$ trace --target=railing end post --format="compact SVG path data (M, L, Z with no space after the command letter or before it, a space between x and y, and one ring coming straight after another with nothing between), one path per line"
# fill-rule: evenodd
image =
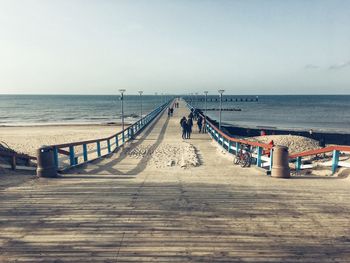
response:
M295 167L296 171L300 171L301 169L302 162L302 158L300 156L296 158L296 163Z
M261 161L262 154L263 150L262 147L258 146L257 149L257 166L260 167L261 167L262 162Z
M339 160L339 156L340 152L337 150L333 150L332 166L332 173L333 175L336 171L338 167Z

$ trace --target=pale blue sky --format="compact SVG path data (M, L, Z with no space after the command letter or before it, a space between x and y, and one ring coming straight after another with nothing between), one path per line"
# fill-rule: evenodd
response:
M289 0L264 1L244 0L240 1L176 0L113 1L65 0L0 0L0 93L114 94L118 88L126 88L129 95L141 89L150 94L155 92L176 93L201 92L208 89L213 95L219 87L231 94L329 94L350 93L350 0L308 1Z

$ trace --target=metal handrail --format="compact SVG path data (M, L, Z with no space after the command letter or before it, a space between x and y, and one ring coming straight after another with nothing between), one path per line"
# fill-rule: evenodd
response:
M339 161L340 152L350 152L350 146L338 145L333 145L335 146L330 146L319 149L307 151L289 155L290 163L294 159L296 159L295 169L298 170L302 169L302 157L312 156L319 154L333 152L332 162L331 167L332 165L332 173L336 173L336 170L339 166L350 167L350 162L349 164ZM221 136L222 145L225 143L223 139L226 139L228 143L236 142L236 143L249 145L254 147L258 147L257 156L256 154L257 160L257 165L260 166L261 164L261 159L268 161L268 158L263 158L262 155L263 154L262 149L269 150L271 152L273 147L272 145L255 142L247 141L249 140L238 139L230 136L226 134L218 128L209 120L204 115L200 113L200 114L205 120L207 125L219 135ZM272 167L272 154L271 153L270 162L270 170ZM189 103L187 102L188 107L193 108ZM229 152L231 147L232 146L227 145ZM236 146L236 151L237 153L238 146ZM218 140L220 141L220 137Z
M53 148L54 160L57 170L62 171L87 162L98 159L107 155L111 153L131 139L140 132L150 123L170 104L171 100L161 105L139 120L130 125L123 130L116 133L110 136L103 138L61 144L57 144L49 145L42 148L46 148L48 147ZM68 161L68 165L64 168L60 167L60 163L63 159L58 157L60 154L66 156L66 161ZM76 154L75 149L76 146L83 146L83 152ZM96 144L96 150L88 150L86 146L90 144ZM87 156L91 153L96 153L97 157L92 159ZM106 142L108 146L101 147L101 142ZM102 150L107 150L107 154L102 154ZM79 157L83 157L83 162L79 162ZM115 142L111 143L111 139L115 139ZM63 150L63 148L69 148L69 150Z
M226 134L222 131L212 122L205 116L201 113L198 113L204 118L207 131L222 147L230 153L238 153L242 145L248 145L256 148L256 153L252 153L252 157L256 158L256 164L258 167L272 169L272 154L271 154L273 146L269 144L260 143L232 137ZM187 102L186 102L189 109L195 108ZM263 156L265 152L270 153L270 156Z
M294 154L288 156L292 159L294 158L310 156L331 152L335 151L333 150L345 152L350 152L350 146L334 145L335 146L330 146L314 150L311 150Z
M212 129L213 129L221 135L222 137L231 142L235 142L252 146L256 147L260 147L269 150L273 148L271 145L257 142L250 141L248 140L240 139L233 137L230 136L226 134L222 131L220 129L201 113L199 113L205 120L205 122L209 124ZM195 108L187 102L186 102L190 108Z

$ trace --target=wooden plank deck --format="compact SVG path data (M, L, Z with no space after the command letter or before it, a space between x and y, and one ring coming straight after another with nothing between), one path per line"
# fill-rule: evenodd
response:
M196 148L201 159L201 166L184 170L172 167L156 169L148 166L145 159L134 160L121 152L109 158L90 164L59 179L44 179L30 180L18 185L6 185L0 189L0 262L350 262L350 180L329 178L303 179L273 179L252 168L244 169L233 167L229 158L221 155L216 146L207 135L195 133L190 141ZM181 108L175 110L175 116L169 120L165 115L141 134L133 143L150 145L154 149L163 143L180 142L179 119L188 112L182 103Z

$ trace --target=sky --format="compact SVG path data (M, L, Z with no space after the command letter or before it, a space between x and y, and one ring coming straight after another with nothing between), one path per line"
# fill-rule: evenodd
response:
M217 89L225 89L226 94L350 94L350 0L256 0L229 1L221 0L130 0L126 1L110 0L0 0L0 94L115 94L123 87L127 94L136 94L138 90L143 90L145 94L163 93L174 94L185 94L207 90L212 94L217 94Z

